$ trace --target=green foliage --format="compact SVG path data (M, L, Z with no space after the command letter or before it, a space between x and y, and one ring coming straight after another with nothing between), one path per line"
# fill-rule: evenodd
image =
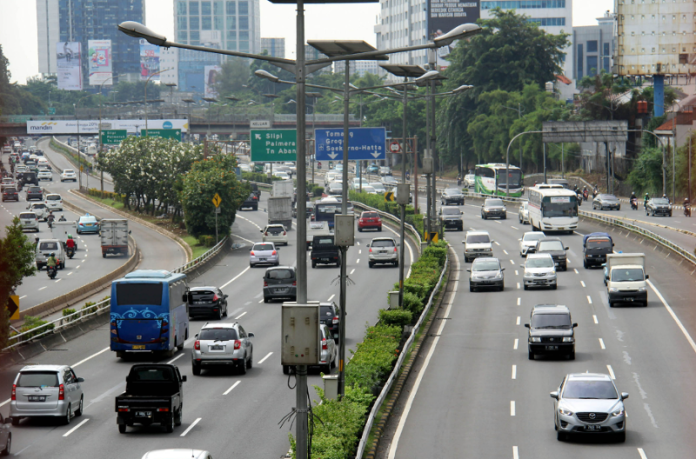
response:
M662 167L663 159L661 149L655 148L644 148L643 151L634 162L633 168L629 174L627 180L639 196L647 192L653 195L662 194Z
M55 325L52 323L40 329L38 328L48 324L48 321L42 320L39 318L31 316L24 316L24 324L19 328L19 333L30 332L20 338L23 342L33 337L44 333L55 328Z
M64 319L68 322L74 321L78 319L78 317L72 317L66 318L66 316L70 316L70 315L75 313L77 311L76 310L71 308L67 308L62 311L62 316L67 319Z
M378 391L381 383L390 372L397 357L397 350L401 334L401 328L396 326L379 325L372 327L368 327L363 341L357 344L357 349L346 368L346 386L355 385L363 387L374 394Z
M367 205L400 218L400 208L395 202L385 202L383 195L375 195L349 190L349 199L354 202L360 202ZM405 221L413 226L421 235L424 234L424 227L422 215L415 213L414 207L408 205L405 212L406 217Z
M226 60L221 66L221 72L218 72L217 78L213 86L216 92L221 95L230 95L239 94L244 88L250 77L250 68L246 59L231 57ZM259 78L254 78L258 80Z
M408 310L400 309L389 310L383 309L379 309L379 323L384 325L391 326L395 326L402 327L411 323L413 318L413 314Z
M404 309L411 312L414 318L418 318L424 307L423 301L416 295L412 293L404 291L403 296L402 303Z
M198 238L199 239L199 243L205 246L206 247L212 247L216 244L215 241L215 237L211 235L203 235Z
M86 302L84 306L81 309L83 315L93 313L97 311L97 307L95 302Z
M447 247L441 247L442 243L438 241L437 245L433 244L434 245L428 246L423 252L424 257L431 257L436 258L440 267L444 266L447 255Z
M270 179L266 174L258 172L242 172L242 179L254 182L265 183L271 183L275 181L281 180L281 178L272 175Z
M323 195L324 191L324 187L318 186L315 185L312 189L312 195L315 197L319 197Z

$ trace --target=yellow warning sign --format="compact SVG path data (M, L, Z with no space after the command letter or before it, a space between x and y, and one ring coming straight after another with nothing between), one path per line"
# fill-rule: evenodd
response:
M425 231L425 237L426 241L430 241L434 243L437 243L439 240L439 236L438 232L429 232Z
M386 202L394 202L395 200L393 191L389 191L385 193L384 196Z
M10 295L7 306L8 312L9 310L10 320L20 320L20 311L19 307L20 303L18 295Z
M221 199L218 193L216 193L213 198L212 201L216 208L220 207Z

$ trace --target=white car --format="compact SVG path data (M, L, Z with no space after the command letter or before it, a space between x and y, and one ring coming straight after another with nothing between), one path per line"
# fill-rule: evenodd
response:
M465 246L464 253L465 263L478 257L493 257L492 241L488 232L486 231L467 231L465 238L462 242Z
M147 452L141 459L213 459L213 456L208 451L193 449L164 449L162 450L155 450Z
M378 182L373 182L369 183L369 186L373 188L377 194L382 194L386 193L386 189L382 183Z
M43 220L45 221L48 215L48 209L46 205L42 202L34 202L27 206L27 210L35 214L39 220Z
M474 187L475 185L475 175L473 174L466 174L464 178L464 185L467 187Z
M37 175L37 179L40 181L43 180L53 181L53 177L52 172L45 170L40 170Z
M276 245L282 244L287 246L288 242L287 229L281 224L270 224L265 227L261 232L263 235L263 242L272 242Z
M37 166L40 168L42 165L51 167L48 161L45 157L38 157L37 155Z
M372 186L367 185L363 185L362 190L363 193L376 195L379 194Z
M282 171L278 171L280 172L275 172L274 171L273 176L277 177L282 180L289 180L291 179L289 175L286 173Z
M547 287L553 289L557 289L557 275L554 261L551 255L547 253L529 254L526 259L525 263L520 266L524 269L523 279L524 285L524 290L528 290L531 287Z
M74 182L78 181L77 180L77 176L74 170L70 169L64 169L61 174L60 177L61 182L67 181L70 180Z
M528 202L523 202L520 206L518 210L518 216L520 224L529 224L529 215Z
M545 237L545 233L540 231L533 231L529 232L525 232L522 238L519 239L520 243L519 245L521 257L526 257L529 253L533 253L535 246L536 248L537 241ZM530 252L530 248L533 250Z
M47 194L44 203L49 210L54 211L58 210L61 211L63 210L63 203L61 195L57 194Z

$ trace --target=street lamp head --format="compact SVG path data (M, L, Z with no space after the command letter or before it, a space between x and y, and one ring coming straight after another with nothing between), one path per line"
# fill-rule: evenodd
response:
M215 103L219 101L216 98L212 97L203 97L202 99L207 102L211 103Z
M443 35L435 38L434 42L437 47L441 47L449 45L456 40L470 37L479 33L483 30L478 24L461 24Z
M418 85L418 83L430 80L439 76L441 74L437 71L433 70L427 72L421 76L417 78L416 79L415 81Z
M225 97L227 100L234 101L238 101L241 99L234 97L236 96L227 96Z
M287 104L294 104L298 103L293 99L291 99L287 102L285 103Z
M280 78L264 70L257 70L253 73L258 77L263 78L270 80L272 82L277 83L280 79Z
M118 24L118 29L125 34L133 37L146 39L149 43L154 44L162 47L167 41L166 36L158 34L148 28L144 25L140 23L132 21L126 21Z
M457 88L452 91L454 94L458 94L473 88L473 86L471 85L463 85Z

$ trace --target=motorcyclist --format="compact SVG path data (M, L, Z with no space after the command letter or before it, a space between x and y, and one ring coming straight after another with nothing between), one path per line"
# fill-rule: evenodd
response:
M632 209L637 209L637 197L634 191L631 195L630 198L630 202Z
M36 249L36 247L37 247L40 240L41 239L37 236L36 235L34 242L34 249Z
M49 215L47 216L46 220L50 228L51 226L52 228L52 224L55 219L55 217L52 212L53 211L49 211Z
M650 198L649 193L646 192L644 198L644 207L646 207L647 209L647 204Z
M691 217L691 213L690 202L688 198L685 198L683 203L684 211L685 216L687 216Z
M632 192L630 199L633 200L633 199L637 199L635 192Z
M55 257L55 253L53 251L48 258L47 261L47 268L53 268L55 269L57 265L57 261Z
M64 222L67 221L64 215L61 215L60 219L59 220L60 222Z
M667 195L665 194L663 194L662 198L667 200L669 204L670 203L671 205L671 202Z
M71 234L69 234L68 233L66 242L66 246L69 250L71 248L74 250L76 246L76 244Z

